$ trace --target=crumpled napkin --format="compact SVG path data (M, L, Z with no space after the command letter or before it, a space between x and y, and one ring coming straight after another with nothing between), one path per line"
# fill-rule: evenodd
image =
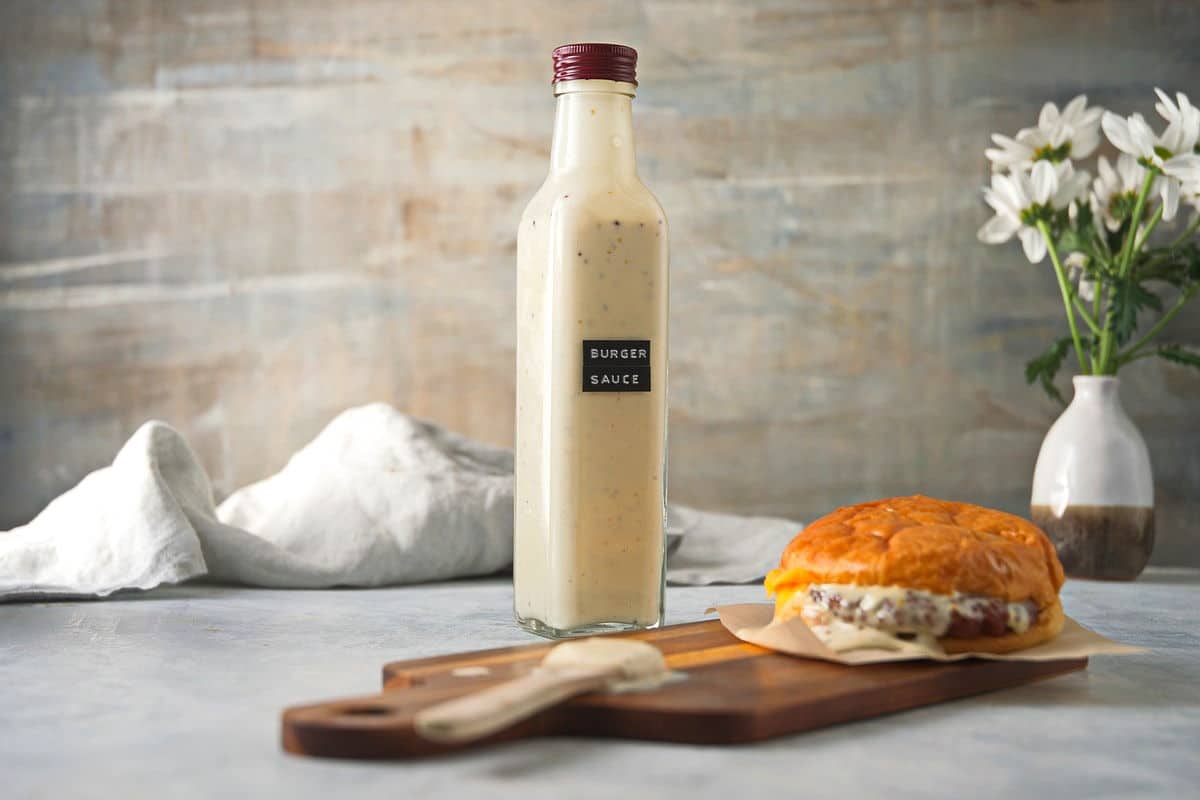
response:
M182 435L162 422L145 423L119 452L111 466L95 471L53 502L29 524L0 534L0 599L107 595L122 589L144 589L204 576L213 581L279 588L394 585L493 573L512 564L512 455L406 415L383 403L343 411L277 474L239 490L217 508L208 476ZM754 581L762 577L801 526L783 519L735 517L672 506L668 518L668 581L684 584Z

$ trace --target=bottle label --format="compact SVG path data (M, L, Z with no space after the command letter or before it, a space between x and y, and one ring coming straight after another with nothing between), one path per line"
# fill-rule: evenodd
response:
M582 340L582 392L651 392L650 340L626 339L622 340Z

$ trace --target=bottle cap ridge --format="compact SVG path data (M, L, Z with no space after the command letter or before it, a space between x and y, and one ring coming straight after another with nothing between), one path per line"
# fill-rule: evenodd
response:
M637 52L634 48L623 45L606 43L575 43L560 46L554 49L552 56L554 76L553 83L592 79L617 81L637 85L636 74Z

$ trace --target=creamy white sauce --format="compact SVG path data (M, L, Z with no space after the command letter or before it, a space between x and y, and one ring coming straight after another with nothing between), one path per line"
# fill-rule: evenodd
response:
M1008 604L1007 615L1008 627L1013 631L1017 633L1022 633L1028 630L1032 623L1032 618L1028 608L1022 604Z
M577 81L556 86L559 97L550 176L524 212L517 239L517 391L514 518L514 608L526 628L548 627L559 633L578 633L594 626L650 627L661 623L663 590L667 352L667 230L661 207L637 177L633 151L631 111L632 85L601 81ZM634 377L619 377L620 392L582 392L582 341L587 340L649 340L650 391L634 391Z
M682 677L679 673L670 671L660 650L645 642L631 639L596 637L564 643L553 648L542 661L539 669L554 671L573 668L612 668L619 673L606 687L609 691L620 692L652 690Z
M614 681L605 688L608 692L620 694L621 693L652 691L668 685L687 680L687 674L680 671L667 671L662 673L637 679L623 680Z
M928 635L919 635L912 641L899 638L895 633L856 625L838 620L831 620L825 624L811 625L810 630L830 649L836 652L845 652L864 649L880 649L894 651L939 649L935 638Z
M900 632L939 637L945 634L956 611L962 616L972 618L979 616L979 608L989 602L978 597L962 594L946 595L894 586L838 584L812 584L800 593L801 615L811 624L820 625L835 621L855 627L866 627L893 633ZM826 607L812 599L810 592L815 589L830 596L837 596L846 601L859 603L854 625L843 620L836 620ZM1007 619L1009 628L1018 634L1027 631L1032 622L1031 615L1025 604L1007 603ZM910 606L914 600L930 612L927 624L919 625L896 619L896 613ZM889 600L890 606L883 605Z

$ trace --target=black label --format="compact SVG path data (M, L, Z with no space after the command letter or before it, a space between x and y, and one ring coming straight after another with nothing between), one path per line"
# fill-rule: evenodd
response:
M587 392L651 392L650 340L582 340L582 391Z

